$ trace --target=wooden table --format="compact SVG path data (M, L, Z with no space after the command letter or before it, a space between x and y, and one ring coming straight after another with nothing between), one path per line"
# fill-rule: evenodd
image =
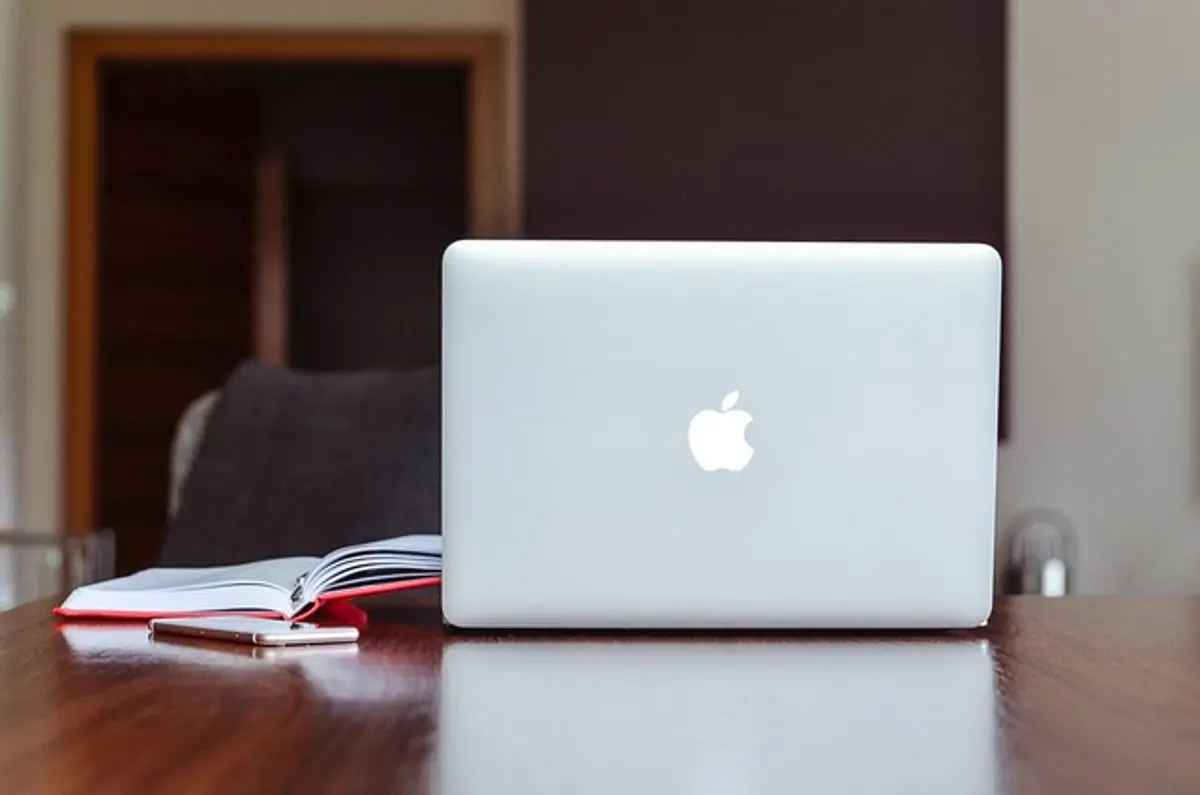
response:
M1000 602L991 628L979 634L925 637L489 637L445 634L434 610L376 618L360 648L256 656L247 648L150 641L142 627L56 625L42 602L0 615L0 791L16 795L129 793L135 795L443 792L458 795L799 792L838 795L1042 793L1091 795L1200 792L1200 599L1018 598Z

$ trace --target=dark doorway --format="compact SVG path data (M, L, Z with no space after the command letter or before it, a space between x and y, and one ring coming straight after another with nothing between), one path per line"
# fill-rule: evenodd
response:
M395 68L350 65L288 68L263 75L262 152L282 155L289 175L289 276L288 361L304 369L410 368L440 361L440 255L448 243L467 234L466 156L466 69L461 67Z
M95 473L96 524L117 530L119 571L133 571L155 563L167 525L169 451L179 418L191 401L216 388L240 361L262 354L264 327L278 337L270 358L304 369L402 369L437 362L440 356L440 252L451 240L468 235L468 68L464 65L356 63L113 62L101 68ZM274 191L263 193L265 163L276 163ZM271 257L263 258L264 235L278 244Z

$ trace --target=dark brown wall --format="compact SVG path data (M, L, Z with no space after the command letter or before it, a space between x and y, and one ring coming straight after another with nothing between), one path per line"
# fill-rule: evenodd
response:
M528 0L526 11L526 229L528 236L582 236L979 240L1002 246L1005 226L1005 4L992 0L743 0L734 4L723 0Z
M527 0L525 42L526 234L531 237L585 237L981 241L1005 250L1006 9L1001 0Z

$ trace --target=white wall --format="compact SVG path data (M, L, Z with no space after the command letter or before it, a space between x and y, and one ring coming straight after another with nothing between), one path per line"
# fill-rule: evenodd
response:
M19 150L28 178L20 190L26 204L24 245L17 261L24 285L20 351L25 362L21 376L22 434L19 446L22 482L19 516L24 526L57 528L61 518L63 457L63 379L62 375L63 309L64 141L65 117L63 96L66 32L73 26L143 26L318 27L483 30L497 30L511 36L509 72L512 161L516 166L509 192L515 207L520 207L518 149L519 83L516 79L519 52L517 0L163 0L23 0L25 38L22 77L22 139Z
M1196 369L1200 356L1193 319L1200 311L1193 299L1200 274L1200 48L1200 3L1191 0L1012 0L1011 121L1011 397L1013 442L1001 453L1001 517L1030 504L1051 504L1064 510L1081 529L1083 559L1077 582L1085 591L1200 589L1200 515L1197 511Z
M19 322L13 297L15 289L16 240L13 232L19 227L15 219L18 192L15 179L16 149L13 135L16 125L16 113L19 11L16 0L0 0L0 529L11 528L16 522L17 466L17 338L16 327ZM12 575L11 550L0 548L0 611L15 601L16 590Z
M1200 3L1188 0L1011 0L1011 378L1012 440L1001 453L1000 486L1001 521L1027 505L1053 505L1067 512L1082 530L1083 558L1076 582L1086 591L1200 588L1200 513L1197 509L1197 364L1200 360L1193 303L1200 274L1200 83L1195 31L1200 28ZM515 0L178 0L151 3L138 0L26 0L24 106L19 153L30 178L21 194L27 201L25 243L17 263L25 285L21 353L24 359L21 519L34 525L56 526L60 496L61 334L62 32L72 24L365 24L382 25L449 24L517 30Z
M17 64L18 59L19 9L15 0L0 0L0 528L11 527L16 521L16 459L17 338L16 327L19 322L15 300L17 275L15 271L17 247L14 233L18 226L15 219L17 203L15 130L18 85ZM3 584L0 580L0 602L3 602Z

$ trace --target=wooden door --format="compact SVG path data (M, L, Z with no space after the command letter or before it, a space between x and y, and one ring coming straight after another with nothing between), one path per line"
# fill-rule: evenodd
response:
M155 564L167 525L170 447L179 417L191 401L219 386L238 363L254 354L253 298L257 138L257 105L252 89L182 65L107 64L102 67L99 211L98 345L95 476L97 524L116 530L118 568L123 573Z

